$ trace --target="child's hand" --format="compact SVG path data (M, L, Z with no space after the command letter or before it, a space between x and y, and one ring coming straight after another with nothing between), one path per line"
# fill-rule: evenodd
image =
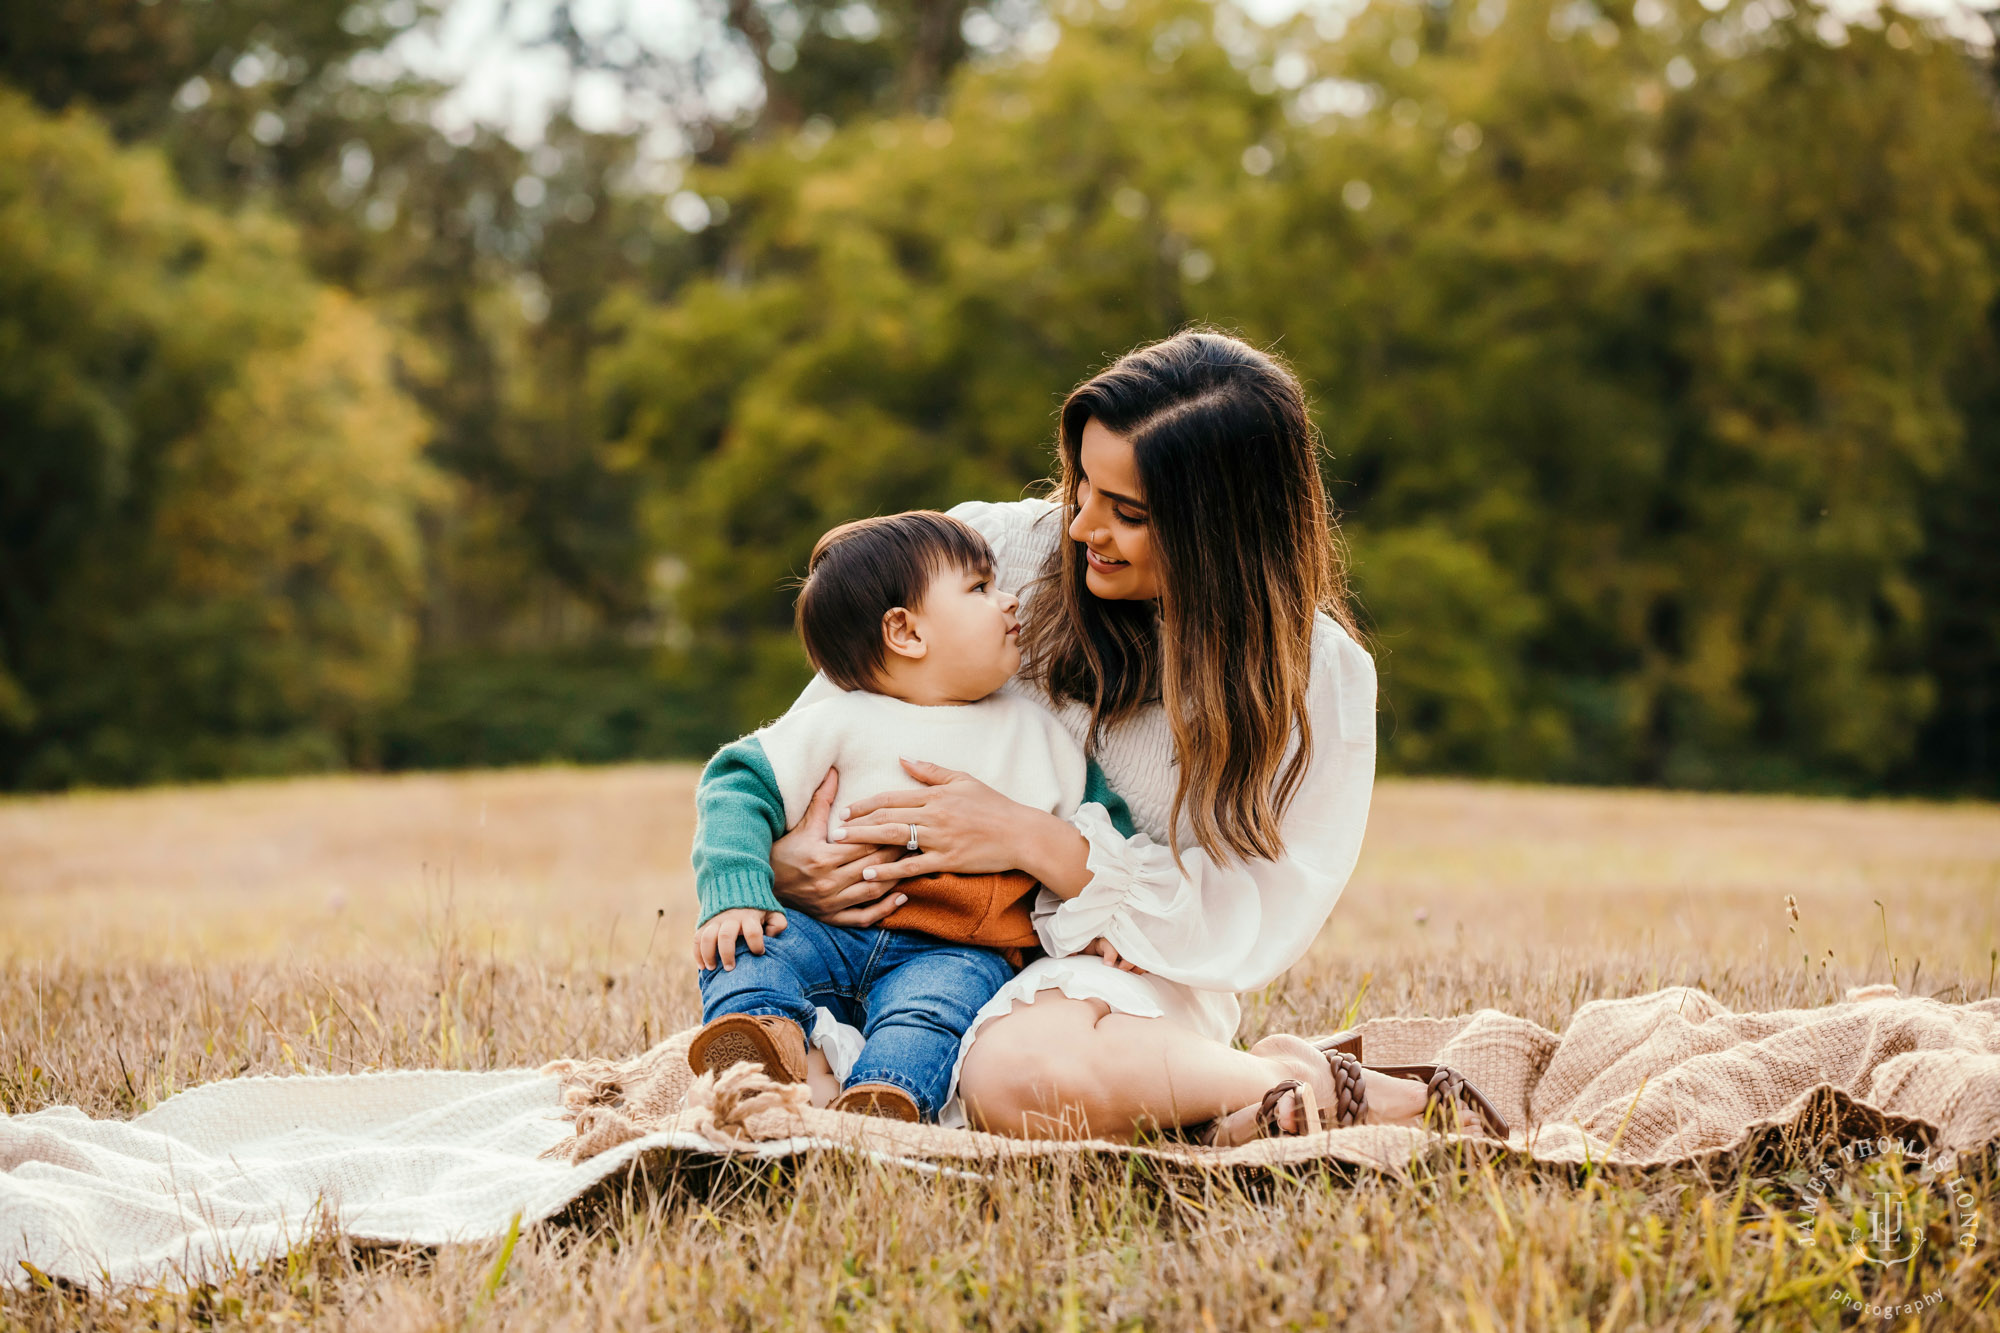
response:
M751 953L764 954L766 936L777 936L787 928L785 913L753 908L735 908L722 911L702 924L697 930L694 940L695 959L703 969L712 969L719 964L725 970L733 970L736 959L736 945L739 935Z
M1138 975L1146 975L1144 969L1125 961L1113 945L1105 937L1097 937L1083 948L1080 953L1098 956L1111 965L1125 971Z

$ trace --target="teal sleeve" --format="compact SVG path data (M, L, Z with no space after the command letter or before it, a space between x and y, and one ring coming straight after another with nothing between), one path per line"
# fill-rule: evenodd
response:
M760 742L753 736L730 743L714 755L703 770L696 793L696 825L692 857L699 908L698 924L730 908L755 908L768 911L782 910L773 893L774 878L770 863L771 844L787 830L783 802L773 770Z
M1095 759L1088 761L1083 803L1097 802L1104 807L1111 822L1122 836L1129 838L1136 836L1136 829L1125 800L1113 791Z

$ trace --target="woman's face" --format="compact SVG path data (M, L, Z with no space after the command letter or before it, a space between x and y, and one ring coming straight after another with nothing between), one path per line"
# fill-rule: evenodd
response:
M1067 532L1086 549L1086 585L1093 594L1106 600L1141 600L1158 598L1160 589L1143 492L1139 484L1135 453L1129 441L1109 430L1093 417L1086 423L1080 439L1080 476L1077 492L1077 512Z

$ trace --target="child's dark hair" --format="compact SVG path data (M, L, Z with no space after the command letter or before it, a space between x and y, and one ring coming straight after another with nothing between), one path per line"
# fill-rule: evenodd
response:
M796 605L796 627L813 666L830 681L845 690L872 689L889 656L882 627L883 617L895 607L917 611L931 581L941 570L963 570L992 576L994 558L986 541L966 523L937 510L919 510L856 520L828 530L815 545Z

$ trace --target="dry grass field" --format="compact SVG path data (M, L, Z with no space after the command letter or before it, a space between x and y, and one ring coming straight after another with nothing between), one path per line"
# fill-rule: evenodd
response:
M196 1293L13 1288L0 1295L0 1326L136 1329L308 1323L362 1329L734 1327L939 1328L1829 1328L1846 1325L2000 1329L2000 1246L1989 1234L1968 1256L1938 1245L1897 1269L1859 1263L1827 1222L1823 1245L1794 1244L1795 1194L1781 1163L1707 1174L1575 1172L1479 1158L1441 1158L1401 1179L1328 1172L1274 1181L1218 1178L1194 1192L1086 1161L963 1180L822 1160L780 1177L725 1175L703 1196L612 1189L570 1223L530 1231L517 1245L356 1251L332 1236ZM298 781L0 802L0 1109L14 1113L69 1102L100 1116L127 1116L193 1084L243 1073L533 1065L561 1055L627 1054L695 1020L688 851L691 767L635 768ZM1246 1006L1245 1041L1271 1030L1327 1030L1349 1015L1449 1014L1492 1005L1558 1028L1584 1001L1693 982L1739 1010L1818 1004L1877 980L1946 1000L1994 995L2000 948L2000 810L1993 806L1743 798L1385 781L1356 879L1306 961ZM2000 1212L1991 1157L1967 1171L1989 1229ZM1855 1316L1841 1297L1889 1305L1935 1293L1921 1315Z

